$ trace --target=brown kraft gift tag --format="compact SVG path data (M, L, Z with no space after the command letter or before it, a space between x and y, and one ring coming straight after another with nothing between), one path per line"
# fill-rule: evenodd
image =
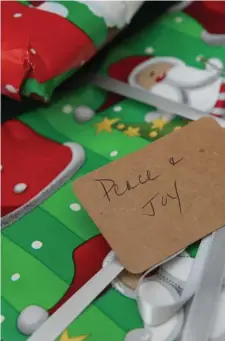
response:
M74 184L74 191L84 207L116 254L119 260L130 273L140 273L210 233L225 225L225 134L222 128L211 118L202 118L168 135L138 151L111 163L78 179Z

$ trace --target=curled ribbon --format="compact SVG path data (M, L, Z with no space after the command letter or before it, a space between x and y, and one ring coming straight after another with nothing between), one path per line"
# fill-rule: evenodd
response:
M125 341L148 341L152 340L152 334L154 330L176 317L176 322L169 335L165 335L164 341L174 341L180 336L184 325L184 319L185 311L184 306L188 307L187 303L191 301L197 290L204 272L211 249L213 240L215 233L208 236L201 241L196 257L187 280L180 295L177 289L172 286L156 275L149 277L151 273L158 265L151 268L143 274L138 283L136 290L136 295L137 303L140 315L144 323L144 328L133 330L127 334ZM147 290L154 282L157 282L163 286L171 295L172 303L162 304L155 304L155 298L148 294ZM217 341L221 341L225 340L225 332L224 334L214 337L210 337L210 340ZM161 265L172 259L170 258L164 261ZM187 309L186 310L186 316L187 314Z

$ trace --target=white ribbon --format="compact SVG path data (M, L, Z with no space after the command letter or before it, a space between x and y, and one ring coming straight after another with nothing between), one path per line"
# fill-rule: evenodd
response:
M144 283L146 283L148 280L147 276L152 272L152 268L147 271L140 279L137 288L137 302L140 314L144 322L150 326L154 326L165 322L175 315L195 293L197 287L202 274L207 257L212 241L211 235L202 240L196 258L195 262L193 264L191 271L184 289L182 295L172 304L165 305L155 306L141 294L141 289Z
M221 237L225 234L225 230L224 228L218 231L220 232L215 232L202 240L199 247L197 254L186 283L180 296L177 289L177 288L172 285L167 283L157 275L149 276L149 274L156 268L154 267L149 269L140 279L137 286L136 293L138 308L145 327L144 329L136 329L127 334L125 341L138 341L144 338L148 341L151 339L151 335L156 325L159 326L177 315L178 320L169 336L165 336L164 341L173 341L177 339L181 333L183 327L184 321L183 309L187 302L189 302L189 308L191 305L191 298L200 290L199 285L203 285L202 280L207 272L209 260L213 251L213 242L215 247L216 237L221 233ZM143 289L147 282L150 286L154 281L159 283L166 288L173 298L174 302L170 304L155 305L152 301L152 297L148 297L147 295L143 295ZM214 337L210 337L211 341L225 341L225 334L224 334ZM217 286L217 292L219 290L218 286L222 286L215 281L214 286ZM190 311L186 308L186 316L189 316ZM143 335L139 339L137 335ZM189 329L192 326L188 326Z

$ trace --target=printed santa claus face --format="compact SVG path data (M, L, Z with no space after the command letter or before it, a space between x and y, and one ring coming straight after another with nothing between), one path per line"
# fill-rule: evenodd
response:
M136 76L136 82L140 85L147 90L152 88L155 84L164 80L168 72L172 69L173 66L174 65L168 62L159 62L157 63L151 64L142 69Z
M137 87L143 89L156 95L164 97L174 101L186 104L207 114L213 113L214 115L224 116L225 103L224 98L224 85L225 81L221 74L223 67L223 62L216 58L212 58L208 60L205 66L205 69L199 69L185 64L183 61L173 57L155 57L141 63L134 68L128 77L128 81L131 86Z

